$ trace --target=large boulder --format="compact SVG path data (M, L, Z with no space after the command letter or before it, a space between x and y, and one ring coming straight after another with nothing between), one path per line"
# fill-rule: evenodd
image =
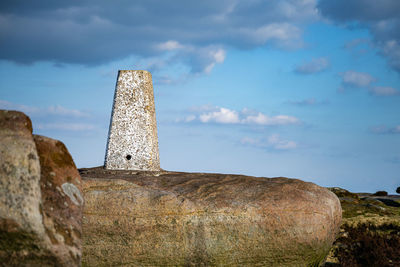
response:
M42 197L42 204L43 222L47 235L50 240L48 247L52 255L56 257L58 261L58 265L69 266L79 266L81 257L81 230L83 204L84 202L81 192L81 178L72 158L64 144L60 141L42 136L35 135L34 138L40 160L41 168L41 178L40 182Z
M0 262L5 263L21 259L21 262L25 260L33 262L27 259L42 257L42 251L38 244L42 244L44 240L45 230L42 221L42 216L40 210L41 202L40 179L40 164L32 134L32 125L30 119L21 112L0 110Z
M318 266L322 264L339 230L341 219L341 207L338 198L331 192L314 184L294 179L282 178L269 179L235 175L165 172L107 171L99 168L81 170L85 200L83 227L83 263L89 266L103 265L112 266L128 265L135 266Z
M83 199L80 193L81 179L70 155L64 145L59 141L39 136L32 136L32 125L30 119L21 112L0 110L0 266L79 266L81 254L81 224Z

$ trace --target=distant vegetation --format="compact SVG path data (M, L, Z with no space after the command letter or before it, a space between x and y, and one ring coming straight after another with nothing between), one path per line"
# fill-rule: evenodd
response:
M377 192L372 195L374 196L386 196L389 194L385 191L377 191Z
M344 224L342 228L346 234L340 236L336 242L338 245L334 253L335 257L337 257L341 266L379 266L383 267L388 266L400 266L400 226L392 223L384 224L378 226L369 222L367 223L361 223L355 226Z
M340 188L330 188L330 190L338 196L341 202L343 213L343 220L341 230L338 238L335 242L328 258L326 266L344 266L348 267L365 266L370 266L389 267L400 266L400 198L392 198L384 191L379 191L374 194L356 194ZM395 192L399 193L400 188Z

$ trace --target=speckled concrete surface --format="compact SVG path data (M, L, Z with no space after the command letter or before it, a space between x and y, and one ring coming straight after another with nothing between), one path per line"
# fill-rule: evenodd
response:
M120 70L118 75L109 132L105 162L105 169L136 170L142 170L155 171L160 169L157 130L152 81L152 77L149 72L141 70Z

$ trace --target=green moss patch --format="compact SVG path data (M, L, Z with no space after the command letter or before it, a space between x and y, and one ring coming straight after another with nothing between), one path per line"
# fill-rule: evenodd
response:
M38 251L40 250L36 243L37 243L37 238L32 234L24 232L19 231L13 232L9 232L0 230L0 250L8 252L18 251L23 250L34 251Z

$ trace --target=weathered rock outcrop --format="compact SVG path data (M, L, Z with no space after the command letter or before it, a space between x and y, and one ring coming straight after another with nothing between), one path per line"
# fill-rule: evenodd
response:
M32 125L30 119L22 113L11 111L0 111L0 223L0 262L7 262L7 258L22 258L29 253L29 257L34 254L39 256L40 250L37 246L37 240L41 237L43 237L45 232L40 211L41 198L40 185L40 164L32 134Z
M32 137L32 125L30 119L21 112L0 110L0 266L80 266L81 246L80 242L82 209L83 200L79 192L81 178L66 148L61 142L40 136Z
M100 265L163 266L318 266L323 262L332 244L339 229L341 218L341 207L338 198L326 189L313 184L294 179L280 178L268 179L234 175L166 172L150 172L106 171L101 168L81 170L85 203L83 224L84 238L83 262L90 266Z
M299 180L283 178L269 179L235 175L166 172L109 171L99 168L80 170L86 179L82 181L65 146L59 141L40 136L32 136L32 127L29 118L20 112L0 111L0 266L79 266L81 254L81 228L83 201L81 190L83 190L86 203L83 222L83 262L87 265L115 266L119 265L144 266L318 266L323 262L334 240L341 221L341 208L338 198L326 189Z
M64 144L60 141L41 136L34 135L34 139L40 160L41 170L41 178L40 182L42 197L42 204L43 222L47 235L51 243L47 246L50 251L58 260L58 264L65 266L80 266L81 252L82 213L84 200L81 191L81 178L72 158Z

